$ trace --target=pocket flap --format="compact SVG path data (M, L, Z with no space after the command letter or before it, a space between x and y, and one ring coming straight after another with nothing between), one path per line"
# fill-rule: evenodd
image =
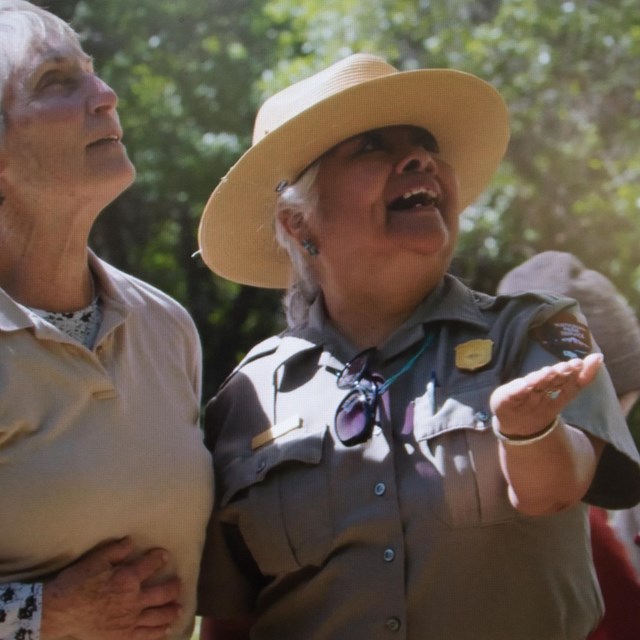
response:
M489 429L491 414L489 406L489 399L494 387L484 385L473 389L469 389L454 393L447 397L442 404L438 403L437 411L433 413L433 399L426 394L416 400L414 418L414 434L417 441L428 439L444 433L459 429L469 429L481 431Z
M296 463L316 465L322 460L323 445L327 431L326 425L321 431L304 426L283 437L272 441L242 457L233 459L220 474L224 487L221 497L221 506L226 506L235 494L262 481L272 470L284 464Z

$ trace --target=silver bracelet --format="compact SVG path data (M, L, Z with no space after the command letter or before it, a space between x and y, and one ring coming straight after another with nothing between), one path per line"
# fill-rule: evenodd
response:
M558 415L551 424L544 429L530 436L525 436L519 437L506 435L500 431L500 425L498 420L494 414L491 422L494 435L502 442L511 446L525 446L539 441L545 438L553 432L562 422L560 416Z

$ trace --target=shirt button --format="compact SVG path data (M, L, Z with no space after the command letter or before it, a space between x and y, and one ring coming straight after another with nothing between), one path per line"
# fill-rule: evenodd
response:
M383 555L385 561L387 562L391 562L394 560L395 556L395 551L390 548L386 548Z
M381 482L376 484L374 488L374 492L376 496L383 496L386 491L386 485Z
M396 617L391 617L386 620L385 625L386 629L393 632L397 632L401 629L401 624L400 620Z

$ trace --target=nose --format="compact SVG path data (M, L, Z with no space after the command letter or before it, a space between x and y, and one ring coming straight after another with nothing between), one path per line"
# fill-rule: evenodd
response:
M423 171L431 172L436 172L436 162L432 153L421 144L411 144L399 151L398 160L396 164L396 169L397 173L405 173Z
M96 75L90 75L88 80L89 84L89 89L87 103L88 108L91 113L108 112L116 109L118 102L118 98L115 92L106 82Z

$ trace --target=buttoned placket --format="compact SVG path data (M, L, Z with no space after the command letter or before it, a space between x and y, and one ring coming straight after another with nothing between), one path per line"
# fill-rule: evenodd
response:
M331 494L332 513L326 516L341 522L351 521L353 504L360 504L368 522L365 537L353 541L360 544L365 566L361 577L363 589L372 584L383 585L372 593L372 638L381 639L391 637L400 639L406 637L406 580L404 543L391 434L385 393L381 399L378 421L368 442L350 448L344 447L333 433L334 446L327 454L324 462L337 490ZM285 366L291 365L291 359L287 358L276 367L272 379L272 413L270 417L274 425L288 416L292 409L288 404L284 413L280 398ZM327 371L340 370L340 363L326 352L319 359L319 367ZM333 412L338 405L337 401L327 412L327 428L333 432ZM362 464L357 476L353 478L354 464ZM256 460L256 473L260 476L260 460Z
M383 521L388 523L388 531L384 532L385 541L379 550L377 563L381 565L380 572L384 579L379 583L385 588L378 592L382 597L380 602L376 603L376 611L380 612L381 617L379 623L382 630L381 637L405 638L407 633L405 549L398 490L396 483L397 472L394 451L394 443L389 408L389 398L393 390L391 386L380 398L376 426L372 440L385 440L391 450L387 456L380 462L376 481L371 492L374 500L378 501L387 514Z

